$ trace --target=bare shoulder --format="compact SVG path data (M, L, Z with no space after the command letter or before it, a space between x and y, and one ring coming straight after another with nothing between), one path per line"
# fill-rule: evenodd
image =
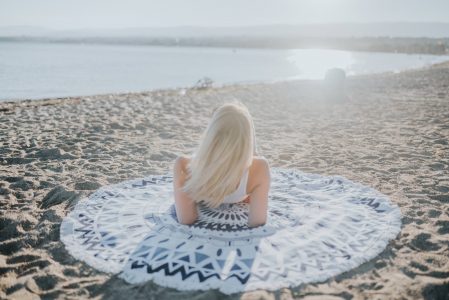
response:
M251 164L250 170L251 176L258 178L261 180L269 180L270 176L270 169L268 161L265 157L259 156L255 156L253 159L252 166Z
M265 157L261 156L255 156L253 159L252 165L251 168L254 168L255 170L259 170L268 169L269 171L269 165L268 161Z
M174 166L175 172L186 173L187 173L187 168L189 161L190 163L190 158L185 156L178 156L175 160Z

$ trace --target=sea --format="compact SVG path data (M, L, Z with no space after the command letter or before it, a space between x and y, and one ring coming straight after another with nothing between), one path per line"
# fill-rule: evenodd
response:
M422 67L449 60L449 56L393 53L360 52L324 49L254 49L199 47L177 47L129 45L83 44L22 42L0 42L0 101L91 95L109 93L134 92L171 88L190 88L208 77L216 86L243 83L270 82L301 79L308 80L322 79L329 68L342 68L348 76L387 72L400 72L404 70Z

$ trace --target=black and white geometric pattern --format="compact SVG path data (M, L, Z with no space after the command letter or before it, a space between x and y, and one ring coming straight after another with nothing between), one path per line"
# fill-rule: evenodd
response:
M390 202L386 196L373 189L348 180L340 176L324 176L306 173L296 170L271 168L272 180L269 199L268 223L255 229L247 227L248 205L244 203L224 204L216 209L199 207L199 220L191 226L182 225L177 222L173 201L172 176L152 176L101 188L88 198L80 202L61 224L61 239L70 253L75 257L102 271L116 273L131 284L151 280L160 285L185 290L217 289L227 294L257 289L275 290L284 287L296 286L307 282L322 281L355 267L379 254L401 229L401 216L399 208Z

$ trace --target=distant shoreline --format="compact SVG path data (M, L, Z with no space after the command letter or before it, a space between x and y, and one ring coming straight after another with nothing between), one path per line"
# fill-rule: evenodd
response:
M449 38L380 37L314 37L292 36L243 36L199 37L141 37L137 36L97 37L56 37L34 36L14 36L0 37L0 42L20 42L43 43L80 44L128 45L143 46L195 47L241 48L274 49L308 49L315 48L354 51L417 54L449 55Z

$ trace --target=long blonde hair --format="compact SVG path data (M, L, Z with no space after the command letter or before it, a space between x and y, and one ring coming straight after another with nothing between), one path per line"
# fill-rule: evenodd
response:
M255 151L255 136L252 118L247 108L242 103L226 103L218 108L214 113L201 139L199 146L193 156L188 167L189 174L183 190L190 196L192 200L198 203L202 203L210 207L217 207L223 202L224 196L233 192L236 188L245 169L251 165Z

